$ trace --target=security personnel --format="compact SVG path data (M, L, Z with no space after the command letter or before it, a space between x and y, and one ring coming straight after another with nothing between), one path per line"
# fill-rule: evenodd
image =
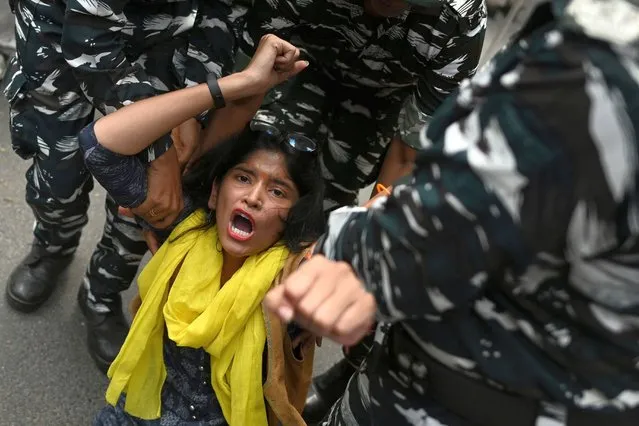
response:
M26 199L35 215L34 237L30 252L14 269L7 283L6 294L10 306L25 313L37 309L49 298L77 248L82 230L88 219L87 212L93 181L85 167L76 136L93 118L95 110L107 114L129 103L167 91L205 81L208 74L222 75L230 70L235 47L234 20L239 14L231 8L230 0L104 0L100 1L76 0L55 1L13 0L17 49L5 78L5 94L11 106L10 132L13 148L22 158L33 160L27 174ZM92 257L78 295L78 302L87 319L89 350L97 365L105 371L118 352L129 328L122 312L120 292L129 287L146 247L135 221L119 215L117 205L108 197L106 203L107 220L102 237ZM148 196L144 203L126 206L158 228L170 224L182 208L180 176L176 152L169 135L165 135L139 158L148 165Z
M246 16L246 28L239 48L250 55L263 34L272 32L292 42L302 50L310 65L303 75L274 90L256 116L256 120L263 120L311 135L322 144L322 163L327 186L325 209L329 211L341 206L355 204L359 191L377 179L385 157L389 163L380 179L390 182L410 171L419 142L419 130L428 123L432 114L445 98L456 89L462 80L474 74L481 54L486 26L486 12L484 0L445 1L438 0L275 0L255 2Z
M284 319L294 320L316 333L350 346L364 336L375 319L381 320L371 354L323 425L412 425L507 426L542 425L590 426L639 424L639 220L639 0L556 0L539 6L518 41L445 102L429 126L409 184L395 186L391 196L379 198L370 209L343 208L331 215L328 234L318 242L316 255L267 296L267 304Z
M295 129L319 141L326 192L325 211L356 203L359 190L376 181L390 183L409 172L413 163L416 150L420 148L419 130L430 121L431 116L444 99L466 78L474 74L481 54L486 26L486 8L483 0L444 1L440 0L274 0L254 2L246 16L246 29L239 48L249 56L263 33L274 33L298 46L310 64L303 74L272 91L255 118L289 129ZM310 422L322 417L325 411L343 392L346 382L369 348L366 342L356 348L352 348L348 357L315 381L306 406L305 419Z

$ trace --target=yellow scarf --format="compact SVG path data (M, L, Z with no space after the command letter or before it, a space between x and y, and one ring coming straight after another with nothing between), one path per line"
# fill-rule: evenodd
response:
M267 424L262 385L262 358L266 340L266 333L261 303L288 256L288 250L279 244L257 255L249 257L244 264L220 290L220 280L223 256L216 248L218 237L216 226L198 230L205 222L205 212L197 211L180 223L141 273L138 282L142 303L135 317L125 343L108 372L111 381L106 396L108 402L114 406L122 393L126 394L125 411L134 416L148 420L160 418L161 412L161 391L166 375L162 349L165 324L170 339L179 345L194 348L204 348L211 357L211 383L227 422L232 426L261 426Z

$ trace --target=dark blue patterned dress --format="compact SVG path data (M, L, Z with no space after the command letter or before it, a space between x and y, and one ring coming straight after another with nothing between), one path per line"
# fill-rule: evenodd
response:
M93 426L223 426L227 425L220 406L210 383L211 372L210 355L201 348L197 349L179 346L165 336L164 351L164 358L167 375L162 391L162 406L160 419L149 421L133 417L124 411L124 396L120 398L116 407L109 405L99 411L93 422Z

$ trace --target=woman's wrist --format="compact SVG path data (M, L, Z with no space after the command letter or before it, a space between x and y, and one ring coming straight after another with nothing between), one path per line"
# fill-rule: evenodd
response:
M219 87L224 99L227 104L241 99L257 95L265 91L261 86L260 82L249 73L242 71L222 78L218 80Z

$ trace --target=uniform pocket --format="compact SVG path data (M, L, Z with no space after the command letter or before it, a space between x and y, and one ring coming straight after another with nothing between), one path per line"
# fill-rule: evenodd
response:
M38 151L38 142L37 138L38 132L38 114L30 103L25 100L19 100L16 104L11 106L10 125L10 131L12 147L15 152L23 159L28 159L34 156Z
M32 158L38 151L38 144L37 140L38 130L38 114L29 98L26 80L21 70L14 57L11 61L5 77L5 88L4 93L10 105L10 124L9 128L11 139L12 148L18 155L24 159Z
M3 81L3 93L10 104L12 104L15 99L24 97L24 87L26 83L26 80L18 63L16 55L13 55L8 64Z

